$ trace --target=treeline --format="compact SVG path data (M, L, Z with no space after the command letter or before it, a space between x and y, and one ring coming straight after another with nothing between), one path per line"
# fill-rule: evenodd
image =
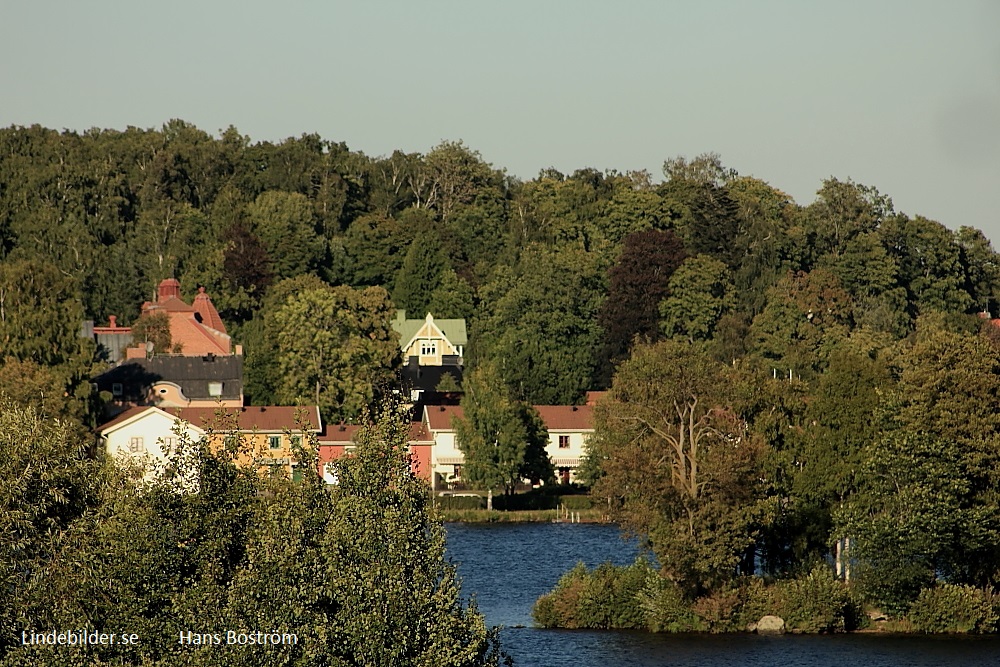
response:
M1000 272L996 254L982 233L900 213L875 188L837 179L822 182L815 202L801 207L778 189L724 167L717 156L666 160L662 182L643 172L544 171L529 182L512 179L462 143L444 143L428 152L373 158L310 134L277 143L254 143L231 128L217 138L178 120L158 130L67 132L15 127L0 131L0 384L14 399L83 421L94 409L87 379L94 351L77 336L80 319L132 321L160 278L178 276L188 296L206 286L235 338L247 349L246 386L254 401L318 402L332 418L350 418L373 401L397 362L388 322L394 307L470 322L469 366L497 373L502 400L543 404L580 402L586 390L611 388L598 416L589 474L595 492L624 524L648 536L664 574L688 602L712 596L743 575L802 576L828 557L887 613L903 613L937 579L990 591L1000 577L997 328L976 314L997 309Z
M446 561L444 526L433 517L425 482L413 476L405 443L408 425L397 408L389 408L362 429L354 456L334 462L340 483L331 489L316 475L296 482L237 467L238 445L212 453L206 441L191 442L180 436L176 452L155 482L142 484L140 474L102 456L91 457L67 426L0 398L0 553L0 663L3 667L144 665L155 666L395 665L477 667L503 665L496 632L462 595L454 567ZM271 645L232 645L227 633L268 634ZM104 633L106 640L86 646L65 636L83 631ZM38 643L31 637L63 634L59 645Z
M303 286L351 286L356 292L314 297L325 302L362 300L376 314L402 307L415 317L429 310L442 317L466 317L470 323L470 365L493 360L515 398L538 404L577 402L587 390L604 388L636 339L714 340L719 359L751 358L811 383L823 373L836 341L851 337L869 352L912 334L918 315L934 311L956 316L995 307L998 279L995 255L983 233L966 227L954 233L937 222L894 212L890 199L871 187L834 179L822 183L815 203L800 207L777 188L724 167L716 156L667 160L662 182L645 172L605 173L583 168L568 176L550 169L525 182L512 178L461 143L444 143L425 153L370 157L314 135L256 144L232 127L216 137L178 120L158 130L59 132L35 126L0 129L0 289L5 295L0 313L1 356L23 365L6 373L33 378L31 387L62 383L69 391L21 391L34 397L80 393L91 351L74 337L80 318L133 324L160 278L178 277L188 299L203 285L247 354L246 391L257 404L305 395L305 388L281 387L283 369L300 363L300 354L280 342L278 313ZM337 369L321 368L333 388L319 401L338 417L348 416L375 394ZM359 324L360 336L379 338L384 328L379 316ZM380 378L381 350L370 350L372 374ZM307 299L289 308L290 317L313 308Z

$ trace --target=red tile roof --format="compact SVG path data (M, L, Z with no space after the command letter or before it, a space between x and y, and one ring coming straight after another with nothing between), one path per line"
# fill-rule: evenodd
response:
M97 432L102 433L107 430L145 411L155 409L151 406L138 406L136 407L132 407L119 414L112 419L97 427Z
M459 406L425 406L426 421L432 431L449 430L453 430L452 421L452 417L459 419L464 418L464 410Z
M224 334L226 333L226 329L217 310L206 292L204 287L200 287L199 291L194 300L192 306L194 310L200 317L201 323L211 328Z
M547 428L551 430L591 430L593 426L593 406L535 405L534 407L539 413ZM461 419L464 415L463 409L459 406L426 406L426 418L431 431L453 430L452 418Z
M240 408L164 408L165 411L202 428L215 427L219 430L225 430L230 420L235 416L240 431L280 432L287 429L298 430L297 417L301 413L303 428L320 433L322 424L317 406L296 407L292 406L249 406Z
M549 430L568 430L577 431L593 429L593 407L588 405L582 406L547 405L535 405L536 409Z

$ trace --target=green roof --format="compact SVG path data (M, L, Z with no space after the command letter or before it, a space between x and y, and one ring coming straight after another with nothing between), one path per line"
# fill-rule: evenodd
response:
M467 338L466 323L464 319L440 319L434 318L433 322L453 345L467 346ZM393 329L400 335L400 345L405 346L414 337L425 322L427 318L417 319L405 319L405 310L396 310L396 317L392 323Z

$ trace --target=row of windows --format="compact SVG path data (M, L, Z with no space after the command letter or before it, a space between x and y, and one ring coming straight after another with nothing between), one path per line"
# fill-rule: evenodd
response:
M129 438L128 446L130 453L138 453L145 450L143 437L139 436ZM281 435L272 435L268 436L269 450L281 449ZM162 439L165 451L171 451L176 447L177 441L177 437L166 437ZM235 436L226 436L224 440L225 447L234 447L238 444ZM291 443L293 447L301 446L301 436L291 436Z
M129 438L128 446L129 452L135 454L145 451L144 438L139 436ZM177 446L177 438L172 436L160 439L162 442L164 451L171 452Z

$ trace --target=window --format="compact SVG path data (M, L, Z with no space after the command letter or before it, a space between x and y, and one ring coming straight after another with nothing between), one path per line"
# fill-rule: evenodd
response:
M561 449L568 449L570 446L570 439L569 435L558 435L558 447Z
M239 438L234 435L228 435L224 437L223 442L225 449L229 451L234 451L238 448L239 444Z
M269 448L273 450L281 448L281 436L276 435L268 436L268 440Z
M294 447L301 447L302 441L302 440L301 436L292 436L291 439L291 445Z
M113 383L112 388L112 394L115 396L123 396L123 387L122 383Z
M223 383L218 381L208 382L208 390L209 396L214 397L221 397L223 392Z
M128 448L131 453L138 453L144 451L144 444L143 437L133 437L129 439Z
M163 451L166 453L171 453L175 451L177 444L177 438L173 436L163 438Z
M421 341L420 354L422 356L432 356L436 355L437 351L437 341L431 340Z

